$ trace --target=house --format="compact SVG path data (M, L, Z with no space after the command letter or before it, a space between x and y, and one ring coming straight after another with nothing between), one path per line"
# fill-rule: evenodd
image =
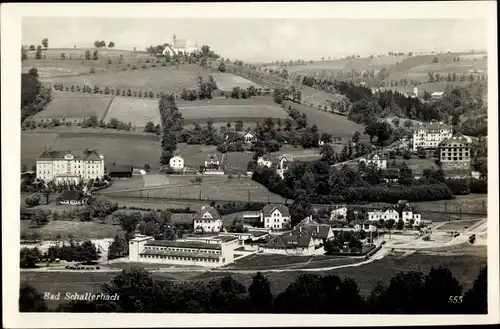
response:
M381 210L375 210L367 212L366 217L367 215L367 220L376 222L377 221L383 220L384 221L392 219L396 222L399 220L399 214L397 210L393 207L392 206L388 206Z
M257 160L257 165L260 166L265 166L269 168L272 166L272 162L269 157L270 156L265 155L264 156L260 156Z
M348 209L346 205L335 205L331 212L330 216L330 220L332 221L337 220L346 220L347 216L347 211Z
M279 158L278 163L276 170L277 174L283 179L284 178L284 174L289 168L290 163L294 160L293 159L291 155L284 154Z
M445 139L439 144L439 148L440 160L441 167L445 173L448 171L454 171L458 170L470 173L472 169L471 164L472 155L471 150L472 140L469 136L457 135L450 138Z
M333 231L330 225L324 224L320 224L313 220L311 216L307 217L294 227L294 229L291 234L299 235L304 233L308 234L312 237L315 247L321 247L325 241L333 239L334 237Z
M162 55L166 56L167 54L171 56L173 56L179 54L195 52L199 51L199 48L196 42L191 40L185 39L177 39L175 34L175 32L173 36L172 42L171 44L166 46L162 53Z
M205 162L205 170L212 171L219 171L220 169L220 163L216 154L208 154L206 159Z
M444 92L433 92L431 95L432 100L441 100L444 96Z
M55 181L56 184L65 183L70 183L77 184L82 180L87 181L91 179L102 178L104 175L104 156L100 154L94 149L91 150L87 149L81 152L68 150L66 151L59 151L50 149L46 149L36 160L36 177L44 182Z
M129 261L136 262L169 264L176 265L201 266L206 267L216 267L226 265L234 261L234 250L238 243L238 239L235 237L210 238L203 240L191 239L177 240L173 241L169 240L154 240L152 236L137 235L129 241Z
M275 230L282 230L290 227L291 221L290 213L288 207L282 204L267 204L261 211L261 223L264 223L264 228Z
M128 165L115 165L109 170L108 175L113 178L128 178L132 177L133 167L134 166Z
M415 226L419 226L422 222L421 213L412 208L410 204L408 202L404 207L401 214L401 218L405 224L412 222Z
M442 122L436 122L434 121L429 124L425 124L421 123L413 130L413 138L412 140L413 146L412 150L415 151L420 147L424 149L433 149L438 148L440 143L444 140L452 137L453 133L452 127Z
M266 253L281 254L293 256L308 256L314 254L315 248L311 235L304 233L296 235L289 234L279 235L272 238L265 244L261 245L259 249Z
M244 135L244 141L247 143L251 143L256 141L256 137L249 131Z
M371 164L375 164L375 166L379 169L384 169L384 171L387 167L387 158L381 154L377 153L372 153L367 157L365 158L363 157L359 159L359 162L364 162L367 167Z
M81 205L85 204L85 198L82 197L82 193L78 191L70 190L66 190L62 192L58 198L58 202L59 204L68 205Z
M198 215L194 217L193 222L193 226L195 231L200 231L204 233L207 232L218 232L222 230L222 218L215 208L211 207L207 207L203 206L200 211Z
M178 171L182 171L184 168L184 158L179 155L174 155L169 161L169 165L173 170Z

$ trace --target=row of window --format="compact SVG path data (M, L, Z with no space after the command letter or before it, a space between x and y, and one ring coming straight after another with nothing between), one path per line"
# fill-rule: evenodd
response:
M441 161L468 161L471 159L468 157L442 157Z
M166 247L154 247L146 246L145 249L154 250L176 251L183 252L196 252L215 253L220 253L220 251L216 250L195 249L178 248Z
M157 259L179 260L182 261L190 261L209 262L219 262L219 259L213 259L195 258L187 257L173 256L153 255L141 255L140 257L144 258Z

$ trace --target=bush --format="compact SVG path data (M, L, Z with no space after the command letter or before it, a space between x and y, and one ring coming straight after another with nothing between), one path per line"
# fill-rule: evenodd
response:
M470 194L469 181L466 179L447 179L445 182L446 184L454 195L466 195Z
M485 194L488 193L488 181L486 180L471 179L469 183L470 194L471 193Z

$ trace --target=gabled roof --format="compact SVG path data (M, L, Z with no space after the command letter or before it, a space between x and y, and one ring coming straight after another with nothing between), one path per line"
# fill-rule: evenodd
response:
M464 144L468 145L472 143L472 139L471 137L458 134L454 136L453 137L444 139L440 144L441 147L450 143L457 143Z
M209 212L212 217L214 220L218 219L222 219L221 215L218 212L215 208L211 207L202 207L200 210L200 212L196 218L197 219L202 217L204 213Z
M386 160L388 159L381 154L379 153L373 153L369 155L368 155L367 159L369 160L373 160L373 159L376 155L381 160Z
M267 242L264 246L265 247L288 249L310 247L312 237L307 234L303 234L299 235L280 235L273 238Z
M267 155L262 155L264 156L260 156L258 159L259 162L259 160L266 161L271 161L270 157Z
M213 153L209 154L208 153L206 160L207 161L218 161L218 159L217 154Z
M275 209L277 209L281 212L282 216L290 216L289 209L285 205L281 204L267 204L262 210L264 216L269 216L273 213Z
M38 158L41 159L63 159L69 154L73 156L75 160L97 160L95 161L101 160L100 155L96 150L92 149L87 149L81 152L66 150L46 150L42 152Z
M290 233L293 235L299 235L302 233L306 233L310 235L310 236L314 238L327 239L331 230L331 229L330 225L322 224L318 225L307 225L295 230Z

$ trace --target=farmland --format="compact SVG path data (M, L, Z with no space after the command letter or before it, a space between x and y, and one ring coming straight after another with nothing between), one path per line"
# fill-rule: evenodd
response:
M112 130L72 128L72 133L63 128L60 133L54 133L58 130L53 130L49 133L45 132L22 132L21 162L29 167L35 164L36 157L41 154L46 147L51 147L57 150L70 150L80 151L90 148L95 148L105 156L105 161L109 167L112 163L121 164L128 164L142 168L145 163L149 164L153 170L158 169L161 148L159 140L157 136L149 134L123 133L115 133Z
M91 239L100 239L113 237L122 230L119 225L113 225L109 223L89 222L82 222L77 220L71 221L65 220L53 221L49 221L49 223L43 226L31 226L29 219L28 220L21 221L21 234L26 233L30 234L36 232L42 240L54 240L59 233L63 239L67 239L71 238L80 240Z
M42 120L59 119L71 121L75 124L80 121L91 116L95 116L99 119L103 119L114 97L108 97L100 95L87 95L75 93L72 95L67 95L63 97L56 97L48 104L44 110L35 115L34 119L38 121Z
M121 191L117 190L113 191L101 190L103 195L123 197L139 197L155 199L170 198L174 199L178 198L181 199L222 200L233 201L244 200L260 202L282 202L283 198L270 192L263 186L247 178L239 178L235 177L231 179L225 176L220 177L208 176L204 176L200 184L194 183L194 176L171 176L167 177L169 186L154 187L137 190L125 190Z
M235 87L239 87L245 89L250 88L248 87L253 86L256 88L262 88L261 86L249 80L239 76L231 74L225 73L213 73L212 75L216 81L218 89L225 92L230 92Z

